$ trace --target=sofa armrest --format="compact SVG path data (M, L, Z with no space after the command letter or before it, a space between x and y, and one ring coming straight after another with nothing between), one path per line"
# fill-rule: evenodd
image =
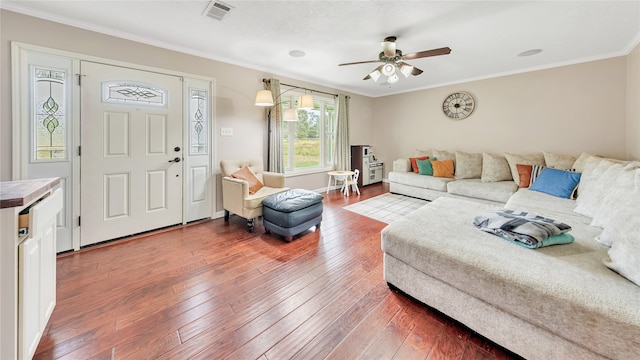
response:
M396 172L411 172L411 162L407 159L398 159L393 162L393 171Z
M284 174L272 172L268 172L266 171L262 173L264 181L264 185L269 187L276 188L284 188L285 186L285 178Z

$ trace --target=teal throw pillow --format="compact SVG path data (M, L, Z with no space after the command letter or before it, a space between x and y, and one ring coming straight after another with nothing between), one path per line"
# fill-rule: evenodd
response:
M420 175L424 175L433 176L433 168L431 162L431 160L437 160L437 158L433 157L432 158L425 160L418 160L416 161L418 166L419 173Z
M581 177L581 173L578 173L550 168L544 168L529 190L541 192L561 198L570 198L573 192L578 185Z

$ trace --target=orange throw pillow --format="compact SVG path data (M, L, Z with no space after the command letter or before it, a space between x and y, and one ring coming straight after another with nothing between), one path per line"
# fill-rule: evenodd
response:
M519 176L519 188L528 188L530 184L532 171L532 165L516 164L517 169Z
M431 162L433 169L434 173L434 177L454 178L454 160L432 160Z
M249 194L253 194L259 190L264 186L255 175L251 169L247 165L241 169L231 174L233 178L245 180L249 183Z
M423 156L421 157L409 158L411 163L412 169L414 173L419 173L419 169L417 164L417 160L425 160L429 159L429 156Z

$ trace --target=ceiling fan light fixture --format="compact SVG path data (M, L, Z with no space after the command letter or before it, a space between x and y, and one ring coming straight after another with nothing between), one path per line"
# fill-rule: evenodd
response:
M386 76L390 76L394 74L395 74L395 70L396 70L394 65L390 63L386 63L382 68L382 74Z
M274 104L273 97L271 91L267 90L258 90L256 94L255 105L258 106L273 106Z
M404 64L400 67L400 71L405 77L406 78L410 76L408 75L411 75L414 68L412 65Z
M380 71L376 69L377 70L372 71L369 75L370 78L373 79L374 82L377 82L381 75L381 73Z
M314 105L313 98L311 95L302 95L299 100L299 104L298 108L301 109L314 109Z
M283 114L283 121L298 121L298 115L297 111L293 108L289 108L285 110Z
M384 41L381 43L384 55L388 57L394 57L396 53L396 43L391 41Z
M399 80L399 79L398 75L395 73L388 77L387 82L390 84L394 84L398 82Z

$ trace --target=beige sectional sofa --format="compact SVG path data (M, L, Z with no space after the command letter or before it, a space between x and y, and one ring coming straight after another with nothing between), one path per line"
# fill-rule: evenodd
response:
M516 190L504 203L485 200L497 198L483 190L465 198L453 198L449 191L430 189L437 198L430 203L386 227L382 232L382 248L384 252L385 280L392 286L455 319L500 345L528 359L637 359L640 353L640 209L640 163L612 161L584 154L571 165L583 172L577 200L566 199L527 189ZM478 229L471 223L475 215L502 208L532 212L569 224L575 240L572 244L546 247L534 250L519 246ZM427 187L418 187L405 182L404 189L412 189L414 196ZM460 180L450 180L445 183L447 190Z
M505 203L518 188L517 183L513 181L517 176L516 164L540 165L563 169L570 169L579 158L569 155L549 153L521 154L504 153L506 154L452 152L439 150L415 150L414 157L425 156L435 157L439 160L455 160L455 178L447 178L422 175L413 172L409 158L398 159L393 162L393 170L388 175L390 192L429 200L433 200L439 197L463 197L490 202Z

